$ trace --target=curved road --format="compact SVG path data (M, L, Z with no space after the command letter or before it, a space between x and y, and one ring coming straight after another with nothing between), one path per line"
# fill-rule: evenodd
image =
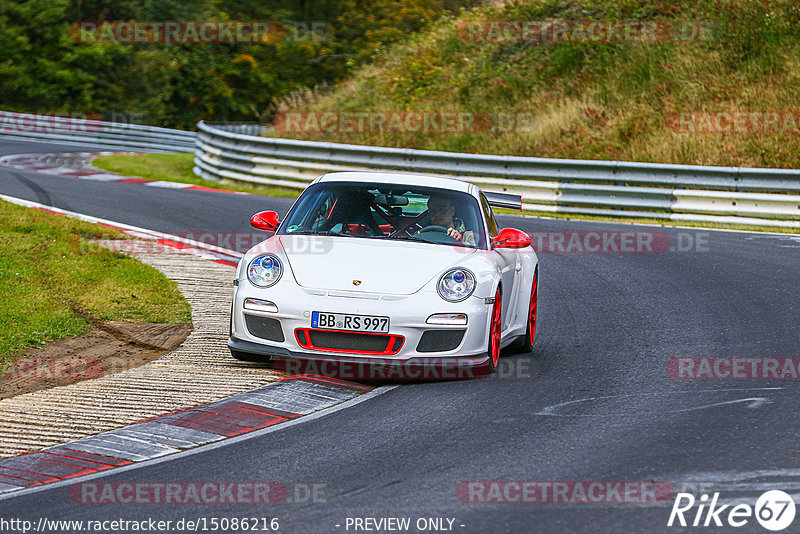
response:
M539 329L533 354L504 357L500 374L477 380L403 385L354 406L275 431L104 476L94 482L276 481L297 490L320 484L317 500L270 505L93 505L73 502L61 486L0 501L0 518L101 519L279 517L281 532L366 532L347 527L347 518L409 517L413 533L418 518L450 518L455 532L667 532L687 529L666 526L674 498L659 504L599 503L470 503L456 488L468 481L614 481L667 482L676 491L720 492L720 501L741 498L752 505L767 488L800 494L798 380L680 380L668 376L667 361L680 357L720 357L775 358L800 355L800 240L786 236L503 217L499 222L541 236ZM229 231L249 233L248 218L257 210L272 208L284 214L290 200L146 187L136 184L94 182L0 168L0 193L165 232ZM635 253L561 253L542 250L588 232L645 232L662 251ZM70 151L69 146L0 141L0 154ZM753 518L736 532L767 532ZM787 530L797 532L800 518ZM696 508L685 516L693 521Z

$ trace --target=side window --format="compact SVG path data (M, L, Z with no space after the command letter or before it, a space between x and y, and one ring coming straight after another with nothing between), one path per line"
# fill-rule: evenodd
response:
M492 211L485 196L482 192L480 195L481 202L481 206L486 220L490 235L493 238L498 235L498 228Z

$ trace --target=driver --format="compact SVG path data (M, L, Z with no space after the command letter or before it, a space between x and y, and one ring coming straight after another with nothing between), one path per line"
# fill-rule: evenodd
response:
M460 242L466 243L472 239L472 232L465 231L464 222L455 217L455 205L453 201L447 197L431 195L427 201L427 205L430 221L430 225L436 226L440 226L447 229L447 235Z

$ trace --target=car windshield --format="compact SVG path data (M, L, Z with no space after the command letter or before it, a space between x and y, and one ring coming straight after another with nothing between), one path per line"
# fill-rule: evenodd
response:
M342 182L323 182L311 186L303 193L280 226L278 234L302 234L331 235L379 239L399 239L486 249L486 237L477 199L466 193L442 189L403 185Z

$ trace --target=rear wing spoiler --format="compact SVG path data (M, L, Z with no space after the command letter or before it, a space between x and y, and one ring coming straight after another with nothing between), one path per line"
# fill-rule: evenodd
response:
M522 195L505 193L483 192L490 206L495 207L522 210Z

